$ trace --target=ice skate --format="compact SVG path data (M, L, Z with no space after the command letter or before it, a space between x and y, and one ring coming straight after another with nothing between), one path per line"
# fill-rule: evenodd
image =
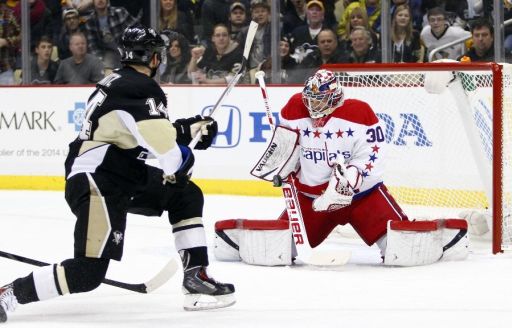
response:
M194 311L221 308L230 306L235 303L234 293L235 289L232 284L218 282L209 277L204 266L199 266L186 269L184 273L183 290L185 296L184 309L188 311Z
M14 294L13 288L12 284L9 284L2 287L0 287L0 323L6 322L7 320L7 311L13 312L15 309L18 303L15 295Z

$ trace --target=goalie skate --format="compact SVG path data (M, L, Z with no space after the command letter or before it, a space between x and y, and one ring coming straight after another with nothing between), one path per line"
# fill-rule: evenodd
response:
M15 295L14 294L13 288L12 284L11 284L1 287L0 288L0 323L6 322L7 320L7 311L11 311L10 312L14 311L18 303Z
M183 291L185 295L184 309L188 311L196 311L221 308L233 305L236 301L234 295L235 288L232 284L222 283L216 281L207 275L206 268L202 266L199 266L188 269L184 272Z

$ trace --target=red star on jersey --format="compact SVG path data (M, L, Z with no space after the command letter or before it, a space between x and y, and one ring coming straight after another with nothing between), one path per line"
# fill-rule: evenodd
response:
M336 132L337 138L343 138L343 134L344 132L340 130L339 130Z
M365 165L365 166L368 171L372 171L371 170L373 167L371 163L369 163Z
M380 148L376 145L372 147L372 151L376 153L378 153L378 152Z
M321 133L317 130L316 130L312 133L314 134L314 138L320 138Z

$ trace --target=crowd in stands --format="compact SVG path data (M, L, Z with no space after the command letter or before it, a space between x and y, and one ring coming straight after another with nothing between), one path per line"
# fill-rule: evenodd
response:
M159 32L167 36L169 43L166 64L160 67L160 82L164 84L227 84L240 67L243 49L250 19L259 24L248 62L250 74L246 74L244 83L255 83L254 73L258 70L272 71L271 48L271 0L157 0L160 4L158 24ZM146 0L27 0L30 11L31 84L94 84L122 64L117 49L123 29L138 22L149 25L150 2ZM284 83L300 83L323 63L376 63L381 61L381 0L280 0L280 38L281 78ZM391 60L396 63L449 59L467 61L494 61L493 0L391 0L390 14ZM19 85L21 78L21 0L0 0L0 85ZM505 28L505 60L512 63L512 24ZM512 18L512 0L503 0L505 20ZM464 40L432 55L432 50L456 40Z

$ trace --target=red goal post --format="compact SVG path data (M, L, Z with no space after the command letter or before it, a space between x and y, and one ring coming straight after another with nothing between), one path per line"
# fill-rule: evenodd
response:
M512 249L512 65L491 63L454 63L354 64L330 64L321 67L334 71L340 78L347 98L356 98L368 102L377 114L385 127L384 137L388 145L386 152L386 174L384 181L400 204L407 206L406 211L410 217L438 217L457 216L461 210L491 211L493 219L492 227L493 253ZM436 93L427 92L425 82L442 86ZM447 85L443 80L447 75L451 80Z

